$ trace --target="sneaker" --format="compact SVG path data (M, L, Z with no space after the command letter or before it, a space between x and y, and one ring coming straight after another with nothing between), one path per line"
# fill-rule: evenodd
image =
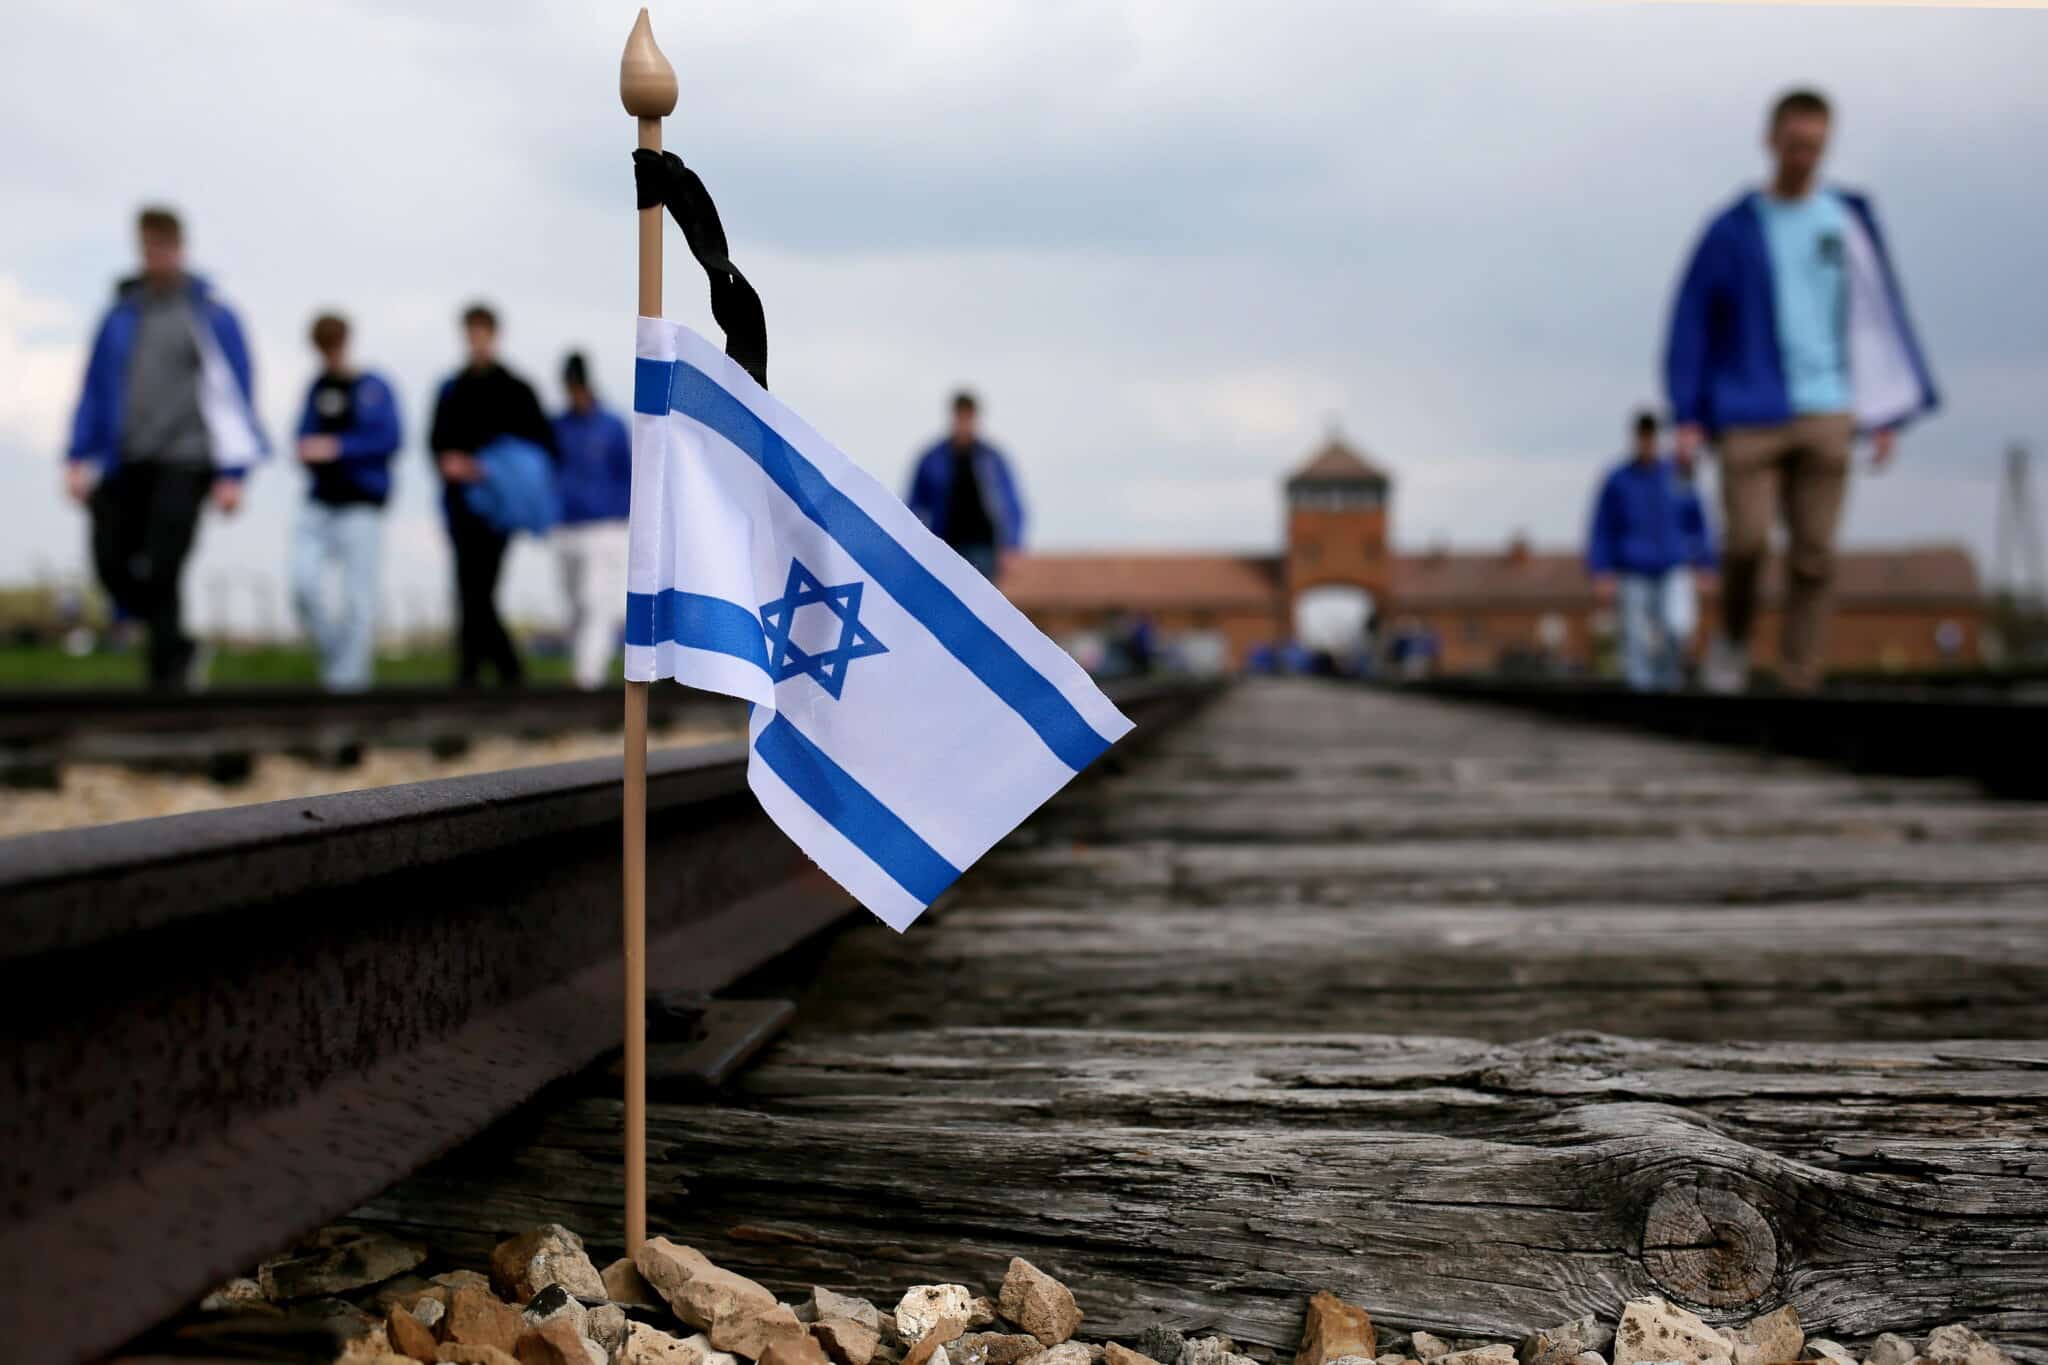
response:
M1700 684L1703 689L1711 694L1730 695L1746 691L1749 679L1749 661L1747 649L1717 635L1710 643L1706 658L1700 669Z

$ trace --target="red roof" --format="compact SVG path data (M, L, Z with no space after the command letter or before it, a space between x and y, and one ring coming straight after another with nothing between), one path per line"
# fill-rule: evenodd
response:
M1272 556L1183 553L1130 553L1102 554L1032 553L1006 559L1001 582L1003 593L1021 609L1072 609L1247 608L1276 611L1280 598L1280 562Z
M1022 609L1075 609L1246 608L1278 611L1282 601L1281 561L1271 556L1187 553L1123 554L1052 553L1021 555L1006 562L1002 584L1005 594ZM1407 554L1395 557L1391 605L1400 610L1465 610L1516 605L1584 608L1592 603L1582 559L1576 553L1502 551ZM1974 603L1982 594L1975 567L1967 550L1957 546L1927 545L1885 549L1845 549L1837 557L1836 600L1849 607ZM1765 575L1765 598L1775 599L1781 591L1782 566L1774 563Z
M1327 442L1289 476L1288 482L1387 482L1390 476L1384 470L1333 433Z

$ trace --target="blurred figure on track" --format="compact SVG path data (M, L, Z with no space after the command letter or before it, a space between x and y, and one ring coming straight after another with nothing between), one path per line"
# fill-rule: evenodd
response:
M1725 544L1722 578L1722 636L1713 642L1702 678L1711 691L1734 691L1747 684L1749 639L1772 521L1782 506L1789 538L1786 604L1779 676L1788 688L1805 691L1818 684L1835 538L1857 432L1869 432L1877 467L1889 460L1898 428L1937 403L1932 380L1908 320L1900 288L1868 198L1819 184L1818 173L1832 124L1830 106L1818 93L1795 91L1781 98L1770 112L1766 142L1774 163L1769 185L1745 193L1710 221L1684 273L1674 305L1666 354L1666 381L1681 458L1711 439L1720 454Z
M952 399L950 432L917 459L906 502L923 523L992 582L997 579L1002 556L1021 547L1025 515L1005 456L978 435L979 404L972 392L960 391Z
M142 622L148 633L147 676L150 687L174 690L202 681L199 650L183 628L180 582L205 502L230 515L239 507L245 470L266 452L254 410L250 355L238 317L201 278L186 271L182 224L171 210L151 206L138 215L141 274L121 281L93 342L67 454L66 490L91 513L93 558L100 580L119 611Z
M562 521L554 533L564 590L569 602L574 681L584 690L601 687L625 625L626 571L632 464L630 432L624 420L600 404L589 380L585 357L573 352L565 361L562 377L568 400L567 410L555 420Z
M298 428L297 455L310 476L290 561L292 595L297 616L319 653L322 685L333 691L362 691L372 683L382 515L391 487L390 463L401 444L400 419L393 390L379 374L353 369L349 355L349 324L341 316L327 312L314 319L309 335L322 367L308 389ZM340 579L340 610L330 607L325 582L330 565Z
M1634 418L1633 449L1603 480L1595 501L1588 537L1587 564L1598 600L1616 607L1625 680L1634 690L1669 690L1682 683L1685 642L1690 626L1674 617L1670 575L1702 562L1712 564L1710 541L1699 500L1673 464L1660 457L1656 416L1646 410Z
M511 534L491 524L471 506L466 489L485 480L485 469L477 454L500 436L513 436L553 453L555 434L532 387L497 361L498 319L488 306L473 303L461 318L467 354L465 366L441 384L428 443L443 483L443 509L455 562L458 620L458 685L475 686L488 666L502 685L517 685L524 676L518 653L497 612L495 594Z
M1718 557L1713 533L1698 488L1698 463L1695 449L1671 455L1680 534L1680 559L1666 575L1664 617L1677 653L1681 676L1691 675L1695 661L1695 637L1698 632L1701 579L1711 580L1717 568Z

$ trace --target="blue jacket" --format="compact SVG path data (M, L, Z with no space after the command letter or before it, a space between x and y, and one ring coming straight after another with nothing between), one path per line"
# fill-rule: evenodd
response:
M563 524L626 520L629 516L632 467L631 439L626 423L610 411L599 406L585 415L570 410L553 419L558 452L557 474Z
M1730 427L1781 425L1793 417L1778 341L1772 271L1755 190L1745 193L1709 223L1682 277L1673 307L1665 359L1667 393L1675 423L1699 423L1715 434ZM1849 240L1845 243L1848 303L1846 326L1855 415L1862 430L1896 427L1937 407L1938 394L1907 313L1901 290L1870 202L1863 195L1835 190L1848 210Z
M1025 522L1025 514L1005 457L993 446L977 440L970 458L989 520L999 538L998 549L1011 550L1022 546ZM947 517L956 465L949 439L942 439L926 451L916 464L906 502L913 513L941 539L948 539Z
M237 479L268 452L254 408L252 363L238 318L201 277L187 275L201 356L200 404L208 429L214 465L220 474ZM102 320L95 335L73 423L67 460L94 462L107 472L119 462L125 428L127 377L139 322L142 282L138 276L117 285L115 302Z
M1661 575L1682 564L1709 569L1715 563L1711 535L1697 491L1662 458L1646 466L1628 456L1605 477L1595 501L1587 545L1587 570L1593 574Z
M484 471L482 480L462 486L462 494L471 510L494 529L507 536L519 531L541 536L560 521L560 504L555 485L552 455L545 448L516 436L500 435L475 454Z
M311 467L316 485L324 479L345 482L380 504L390 495L391 482L390 462L403 443L396 398L387 382L377 373L366 371L355 376L351 385L350 424L345 430L329 432L339 440L339 455L333 462ZM321 433L324 425L314 403L321 383L317 377L308 389L296 433L300 437Z

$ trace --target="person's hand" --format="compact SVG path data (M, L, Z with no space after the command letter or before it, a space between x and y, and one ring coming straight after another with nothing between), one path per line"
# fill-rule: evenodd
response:
M340 455L339 438L330 434L315 434L301 437L298 442L297 452L300 460L308 465L333 461Z
M1592 588L1597 602L1603 605L1611 604L1617 596L1616 578L1610 574L1598 574L1592 578Z
M65 483L67 494L74 502L84 505L89 501L100 477L99 469L88 461L72 460L65 463Z
M466 452L450 450L441 452L438 457L438 465L444 479L457 483L475 483L483 478L482 467L473 455Z
M1674 453L1680 461L1690 461L1696 458L1703 443L1704 432L1698 423L1685 423L1676 426L1673 433Z
M1897 432L1895 428L1881 428L1872 434L1872 468L1880 470L1885 468L1895 453Z
M216 509L224 515L233 515L239 508L242 498L242 480L224 477L215 479L211 489L211 499Z

